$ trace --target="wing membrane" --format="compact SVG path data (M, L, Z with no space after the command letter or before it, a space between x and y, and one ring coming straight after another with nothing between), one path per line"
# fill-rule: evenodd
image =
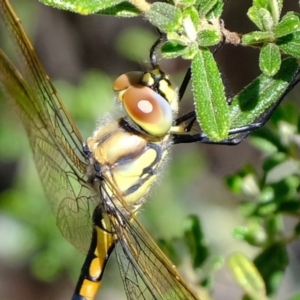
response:
M65 109L58 95L38 59L29 40L20 23L9 4L6 0L0 0L0 12L11 32L24 63L24 78L0 49L0 81L24 124L29 137L38 171L46 194L51 204L52 209L57 218L57 223L64 236L76 247L84 252L88 249L91 238L92 220L91 216L95 206L95 198L92 191L86 181L86 162L82 152L82 138Z
M198 300L197 296L191 291L175 267L137 220L135 216L130 209L118 195L114 192L115 202L112 197L109 203L104 201L104 209L108 215L113 229L118 237L118 242L116 245L116 252L121 274L128 299L136 300L139 299L148 300L152 299L169 300ZM109 184L109 189L114 190L113 185ZM107 199L104 193L103 199ZM105 179L107 185L109 180ZM118 203L122 204L121 208Z
M197 299L197 297L188 287L174 266L159 248L156 244L134 217L124 228L114 220L114 228L118 228L119 243L116 248L118 260L128 299L147 299L176 300Z

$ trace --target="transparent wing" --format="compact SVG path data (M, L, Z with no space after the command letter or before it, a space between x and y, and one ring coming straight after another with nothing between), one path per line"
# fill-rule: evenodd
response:
M121 274L128 299L143 299L177 300L198 299L196 295L191 291L184 280L178 272L176 268L160 249L155 242L136 219L122 199L115 194L118 203L124 204L122 208L116 206L111 198L111 203L104 203L106 212L110 220L112 227L118 238L118 242L116 245L116 252ZM103 195L103 199L107 199L108 196Z
M86 182L86 162L82 153L82 139L77 129L70 118L36 55L30 42L20 23L9 4L6 0L0 0L0 12L16 43L24 64L24 78L0 49L0 84L11 100L13 105L24 124L28 134L39 174L46 194L51 204L52 209L57 218L57 223L64 236L75 246L84 252L88 250L91 237L92 225L91 216L95 206L96 198L91 196L93 192Z
M198 299L196 295L189 289L187 285L174 266L164 254L136 219L134 218L124 227L117 222L114 217L113 226L118 234L119 242L116 247L116 252L128 300L129 299L148 299L175 300Z

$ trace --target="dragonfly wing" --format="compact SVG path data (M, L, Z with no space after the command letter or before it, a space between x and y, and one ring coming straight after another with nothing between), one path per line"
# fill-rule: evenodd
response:
M117 236L116 252L121 274L128 299L137 300L135 299L185 300L198 299L196 295L191 291L175 267L165 255L135 217L137 210L132 212L124 201L114 189L108 178L105 178L105 183L109 186L109 190L114 191L113 198L109 198L109 194L102 188L104 203L104 209L110 220L113 230ZM105 177L105 173L101 174Z
M118 235L119 241L116 247L117 256L124 284L128 299L146 299L175 300L198 299L196 295L192 292L178 272L176 268L165 255L137 220L132 216L131 222L124 227L114 221L114 226Z
M94 209L97 195L92 196L92 191L86 181L86 162L82 152L82 139L77 129L70 118L35 53L20 23L7 1L0 1L0 12L4 20L10 29L13 37L17 43L18 49L25 61L26 76L24 78L8 59L2 51L0 51L0 83L11 100L13 105L23 122L28 133L36 164L44 189L49 200L53 211L57 218L57 223L64 236L75 246L85 252L89 247L92 231L92 220L91 216Z

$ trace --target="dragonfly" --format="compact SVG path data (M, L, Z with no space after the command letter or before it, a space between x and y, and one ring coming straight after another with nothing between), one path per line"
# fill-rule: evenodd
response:
M85 141L72 120L37 56L31 43L8 0L0 0L0 12L25 66L22 74L0 48L0 84L24 124L28 135L37 169L44 189L63 236L72 244L87 255L72 300L94 299L100 286L109 257L115 251L126 294L128 299L198 299L197 295L191 290L172 263L160 249L138 221L136 217L154 183L162 171L171 146L175 144L196 142L213 143L201 130L195 131L197 124L194 110L178 118L178 106L190 77L189 71L178 93L165 73L159 68L154 52L160 40L159 38L150 51L151 70L144 72L139 71L126 73L117 78L113 86L124 114L121 118L107 117L95 131L93 135ZM252 131L262 125L272 112L272 107L259 122L242 127L231 129L228 133L228 139L217 142L223 144L238 144Z

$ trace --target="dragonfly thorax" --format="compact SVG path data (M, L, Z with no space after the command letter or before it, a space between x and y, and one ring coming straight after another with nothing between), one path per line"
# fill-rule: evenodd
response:
M138 132L129 125L124 118L117 120L111 120L105 125L99 128L87 141L87 145L90 151L90 164L99 166L102 180L100 181L103 201L108 197L112 200L114 205L120 208L124 207L124 202L131 212L136 211L144 201L158 175L161 171L161 167L164 161L170 145L171 145L169 133L162 137L149 137L149 135ZM94 188L101 194L99 187L99 180L94 181L90 180L95 184ZM94 167L88 169L94 170L94 177L97 174ZM90 179L93 175L89 174ZM105 190L105 195L102 194Z

